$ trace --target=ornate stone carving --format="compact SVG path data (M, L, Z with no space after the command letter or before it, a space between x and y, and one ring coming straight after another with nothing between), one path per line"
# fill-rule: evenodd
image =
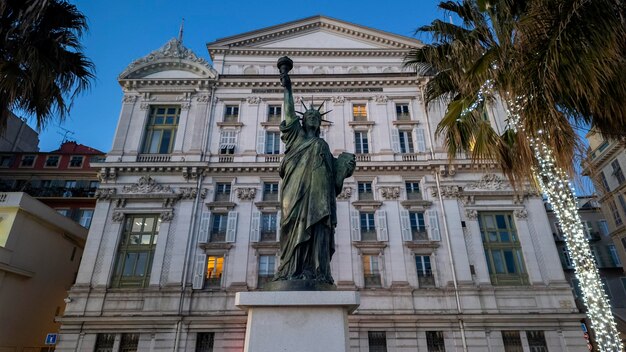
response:
M191 103L187 102L183 102L185 103L181 103L180 106L181 110L189 110L191 106Z
M135 95L125 95L123 98L123 103L133 103L137 100L137 96Z
M210 95L206 94L204 94L196 97L196 101L200 103L208 103L210 99Z
M105 188L103 189L101 188L96 190L94 195L96 199L101 200L109 200L112 196L116 194L116 189L114 188Z
M463 190L460 186L442 186L440 187L441 191L441 196L450 198L459 197L461 194ZM431 193L433 197L437 197L438 195L437 189L436 187L432 187L431 189Z
M174 193L170 186L165 186L157 184L156 181L149 176L141 176L138 181L138 183L128 186L123 186L123 192L126 193Z
M351 198L352 194L352 188L350 187L344 187L342 191L338 196L337 194L337 199L346 200Z
M467 209L466 211L466 215L467 219L472 220L476 220L478 217L478 211L474 209Z
M474 182L467 185L464 189L478 189L499 190L505 187L502 179L498 176L494 174L487 174L482 177L480 181Z
M527 219L528 215L528 213L526 209L519 209L514 211L514 216L519 219Z
M203 199L205 199L208 194L208 189L206 188L202 188L200 192L200 197Z
M168 222L174 219L174 212L172 211L163 211L159 216L160 220L164 222Z
M117 198L115 201L115 207L117 208L121 208L125 207L126 203L126 199L124 198Z
M382 197L387 200L398 199L400 195L400 187L381 187L380 189Z
M261 103L262 100L260 96L249 96L251 97L247 97L246 100L248 104L257 104Z
M330 98L331 102L335 104L341 104L345 102L346 98L343 96L334 96Z
M146 102L142 102L140 105L140 109L143 110L147 110L149 108L150 104Z
M113 212L112 217L111 216L112 221L117 222L122 222L124 219L124 213L115 211L117 212Z
M180 188L179 191L178 195L179 199L194 199L196 196L198 192L197 188L191 187L187 188Z
M196 167L183 167L182 171L182 175L186 180L193 179L197 179L198 175L198 168Z
M257 189L255 188L249 187L251 188L237 188L236 191L236 195L239 200L246 201L251 201L255 199Z
M376 103L383 104L388 102L388 97L385 95L376 95L374 98L374 100Z

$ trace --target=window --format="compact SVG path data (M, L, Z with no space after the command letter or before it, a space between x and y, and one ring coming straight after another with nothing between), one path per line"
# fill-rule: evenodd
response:
M375 226L374 213L360 212L360 219L361 241L377 241L377 236Z
M220 135L220 144L219 148L220 148L219 154L224 155L230 155L234 154L234 152L237 142L237 131L222 131Z
M226 238L227 222L228 214L221 214L217 213L213 214L213 218L209 242L224 242Z
M368 331L368 340L369 352L387 352L386 332L382 331Z
M239 108L239 106L233 105L227 105L225 108L224 118L224 122L238 122Z
M51 155L49 156L48 156L45 163L45 167L58 167L60 156L56 155Z
M262 213L261 218L261 228L260 241L276 241L277 223L277 213Z
M401 121L404 120L410 120L409 108L408 104L396 104L396 119Z
M566 246L563 246L559 249L561 249L561 254L562 264L567 268L572 268L573 266L570 254Z
M413 141L412 134L410 131L401 131L403 130L399 131L399 140L400 152L403 153L414 153Z
M373 288L382 287L382 283L381 278L379 267L379 257L376 255L363 255L362 258L363 263L364 281L364 288Z
M107 333L101 333L97 334L96 342L94 352L112 352L115 339L115 334Z
M214 333L212 332L199 332L198 334L197 332L196 343L196 347L195 351L198 352L213 352L214 342Z
M622 210L626 215L626 202L622 194L619 194L618 196L618 200L620 204L621 208L622 206Z
M528 278L525 269L521 247L514 224L512 214L508 212L504 213L491 213L481 212L478 219L484 248L485 255L491 279L492 284L497 285L513 285L528 284Z
M619 185L623 184L626 180L626 178L625 178L618 160L614 160L611 162L611 166L613 170L612 174L617 180Z
M581 221L583 226L583 231L587 239L590 240L592 239L593 230L593 226L591 221Z
M226 202L230 201L231 184L229 183L217 183L216 188L215 201L226 201Z
M279 105L269 105L268 110L268 114L267 121L277 123L275 122L280 122L282 118L282 107Z
M265 145L265 154L274 155L280 154L280 137L279 132L268 132L270 131L266 132Z
M369 148L367 132L361 131L357 131L354 133L355 145L355 154L368 154L369 152Z
M607 236L609 234L609 230L607 221L605 220L601 220L597 222L597 225L600 230L600 231L603 236Z
M66 216L64 217L69 217L70 215L70 210L68 209L55 209L55 211L61 215Z
M136 352L138 349L139 334L135 334L125 333L121 336L120 350L118 351L123 352Z
M529 347L530 352L548 352L548 350L545 338L543 331L526 331Z
M620 215L614 200L610 199L612 200L607 201L610 210L614 220L616 227L622 225L622 219Z
M445 347L443 333L442 331L426 331L427 348L428 352L445 352Z
M419 182L416 182L412 181L410 182L406 182L405 184L407 195L407 199L412 200L421 200L422 198L421 192L420 189Z
M223 256L207 256L207 268L206 275L204 283L204 288L221 288L221 280L223 272L224 258Z
M82 167L84 157L82 156L71 156L69 167L72 167L77 168Z
M257 287L261 288L268 282L272 281L275 271L275 263L276 257L273 255L260 255L259 258L258 283Z
M523 349L520 336L519 331L502 331L502 338L505 352L523 352Z
M582 291L579 284L579 280L574 278L574 279L571 280L571 284L575 298L582 298Z
M434 287L435 285L434 278L431 265L431 260L430 256L417 255L415 256L418 281L420 287Z
M93 214L94 210L92 209L81 209L79 212L79 224L84 227L89 229L93 216Z
M6 168L11 166L13 160L13 156L9 155L0 155L0 167Z
M374 198L372 190L372 186L371 182L358 182L357 186L358 190L359 200L373 200Z
M266 183L264 184L263 193L263 200L266 201L278 201L278 183Z
M34 163L36 156L34 155L26 155L22 156L20 167L31 167L35 164Z
M616 267L621 266L621 261L619 257L619 255L616 248L614 244L609 244L607 247L607 249L611 258L613 266Z
M428 240L428 235L426 231L424 216L424 212L409 212L409 218L411 229L412 237L413 241Z
M605 175L602 171L599 173L602 186L604 190L604 192L610 192L610 188L609 186Z
M144 287L148 285L151 266L157 241L160 224L160 219L155 215L128 215L126 219L122 236L121 242L119 246L114 274L112 282L113 287Z
M367 121L367 116L366 105L364 104L353 104L353 120L356 121Z
M146 135L143 148L143 153L152 154L168 154L172 152L180 116L180 107L172 106L153 106L150 110L148 121L146 128Z

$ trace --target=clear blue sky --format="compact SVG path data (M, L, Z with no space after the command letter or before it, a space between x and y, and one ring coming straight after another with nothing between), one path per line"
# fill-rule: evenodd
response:
M209 60L206 44L220 38L319 14L406 36L413 36L416 27L430 23L434 19L445 15L436 8L437 0L376 1L372 0L346 1L337 0L281 1L272 1L154 0L112 0L108 1L80 0L69 0L87 16L90 30L83 39L86 54L96 64L96 79L91 90L78 97L68 118L61 127L75 132L71 137L81 143L106 152L110 150L121 106L122 91L116 79L128 64L156 49L178 34L181 18L185 17L184 34L184 44L198 55ZM57 123L51 123L40 135L40 150L47 151L56 149L63 137Z

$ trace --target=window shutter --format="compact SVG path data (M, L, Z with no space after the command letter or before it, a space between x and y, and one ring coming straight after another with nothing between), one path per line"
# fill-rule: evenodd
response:
M360 241L361 239L360 226L360 215L358 211L351 211L351 230L352 240L355 241Z
M206 275L205 270L206 272L206 266L207 254L197 254L195 261L194 273L193 277L192 284L193 289L202 289L204 284L204 279Z
M266 131L263 129L262 129L258 131L257 138L257 154L265 154L265 142L266 134L265 136Z
M280 237L281 219L281 211L280 209L277 213L276 218L276 240L279 241L280 241Z
M253 211L251 225L251 236L250 241L253 242L259 242L260 238L260 223L261 213L258 211ZM229 220L229 226L230 224L230 218Z
M429 230L430 240L435 241L439 241L442 239L440 238L439 223L438 214L436 210L429 210L428 212L430 229L429 227Z
M228 214L227 228L227 232L225 241L228 242L235 242L236 240L237 223L238 213L234 211L230 211Z
M378 240L381 241L388 241L388 236L387 223L386 212L381 210L376 211L378 219Z
M208 211L203 211L201 215L198 238L198 243L206 243L208 242L208 238L210 225L210 212Z
M391 138L392 144L392 149L394 153L400 153L400 141L399 132L396 128L392 128L391 133L392 131L392 140Z
M417 128L416 131L416 148L418 153L422 153L426 152L425 132L423 128Z
M401 228L402 237L404 241L411 241L412 237L410 225L410 221L409 214L408 210L400 210Z

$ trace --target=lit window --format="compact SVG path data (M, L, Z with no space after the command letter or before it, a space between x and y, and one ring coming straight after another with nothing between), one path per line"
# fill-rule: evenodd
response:
M112 283L113 287L145 287L148 285L151 267L156 246L160 224L160 219L155 215L131 215L126 217L122 238L118 249L117 258Z
M353 107L353 120L356 121L367 121L367 116L366 105L364 104L354 104Z
M426 231L424 216L424 212L409 212L409 217L413 241L428 240L428 235Z
M514 224L512 214L508 212L502 213L491 213L481 212L479 215L479 223L484 250L488 268L492 284L497 285L513 285L528 284L528 275L526 274L521 247Z
M45 167L57 167L59 163L60 157L61 156L55 155L51 155L49 156L48 156L45 163Z
M199 332L198 334L197 332L196 342L196 346L195 351L198 352L213 352L214 342L214 333L212 332Z
M24 155L21 160L21 161L20 167L31 167L35 164L34 163L36 156L34 155Z
M400 121L406 120L410 120L409 108L408 104L396 104L396 119Z
M375 226L374 213L360 212L360 222L361 240L366 241L377 241L377 236Z
M376 255L363 255L362 257L364 277L364 287L369 288L382 286L380 270L379 269L379 257Z
M419 182L406 182L405 185L406 190L407 194L407 199L412 200L420 200L422 199L421 190L420 192Z
M227 222L227 218L228 218L227 214L213 214L213 218L209 242L224 242L226 238Z
M265 154L273 155L280 154L280 136L279 132L266 132L265 145Z
M150 112L150 113L146 127L146 135L143 148L143 153L152 154L168 154L172 152L180 115L180 107L172 106L152 106Z
M233 105L227 105L225 108L224 118L224 122L238 122L239 110L239 106Z
M529 350L533 352L548 352L548 350L545 338L543 331L526 331L527 338L529 346Z
M369 148L368 137L367 132L358 131L354 133L355 147L355 153L358 154L368 154L369 152Z
M276 241L277 221L277 213L262 213L261 218L261 241Z
M399 140L400 152L403 153L413 153L414 151L412 133L409 131L399 131Z
M205 288L221 288L221 280L223 272L224 258L223 256L207 256L207 270L205 279L204 284Z
M280 122L282 118L282 107L279 105L269 105L268 110L268 114L267 121L270 122Z
M433 273L432 271L431 260L430 256L416 255L415 257L417 274L418 278L418 282L420 287L434 287L435 285Z
M382 331L368 331L368 347L369 345L368 352L387 352L387 347L386 332Z
M427 348L428 352L445 352L445 346L443 332L441 331L426 331Z
M216 186L215 201L230 201L231 185L230 183L218 183Z
M520 336L519 331L502 331L502 338L505 352L523 352L523 349Z
M357 186L358 190L359 200L369 200L374 199L373 193L372 190L372 184L369 182L358 182Z
M74 167L79 168L77 167L82 167L84 157L82 156L72 156L70 160L69 167Z
M272 280L275 272L275 263L276 257L273 255L260 255L259 258L258 283L258 287L261 288L267 283Z
M263 193L263 200L266 201L277 201L278 199L278 183L266 183L264 184Z

